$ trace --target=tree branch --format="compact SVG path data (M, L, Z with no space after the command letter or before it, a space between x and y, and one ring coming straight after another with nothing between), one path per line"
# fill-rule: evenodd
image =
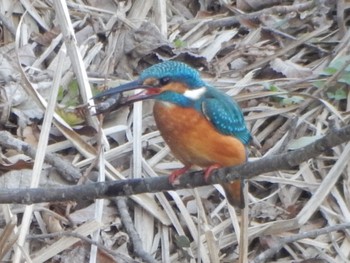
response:
M56 232L47 234L29 235L25 238L28 240L33 240L42 239L53 238L72 237L80 239L83 241L95 246L100 250L105 252L111 256L113 257L113 258L116 262L125 263L140 263L140 261L137 261L131 258L127 255L122 253L120 253L108 248L104 245L89 238L88 237L75 232L65 231L61 232Z
M302 12L308 10L312 8L316 5L316 1L308 1L308 2L297 4L281 6L274 6L250 13L240 14L223 18L205 21L204 25L208 27L213 30L222 27L231 27L238 24L242 22L242 20L247 20L258 21L261 16L266 16L276 14L282 15L283 14L287 14L293 12ZM182 32L186 32L190 30L199 22L190 20L189 22L184 24L179 27Z
M350 223L342 223L344 224L340 224L326 227L296 234L291 236L289 236L282 238L276 238L274 245L257 256L252 262L255 263L261 263L265 262L269 259L286 245L303 239L310 238L315 238L321 235L327 234L331 232L340 231L350 228Z
M128 211L128 208L126 202L126 198L124 197L117 197L115 201L116 204L124 227L131 240L133 247L134 254L141 258L144 262L149 263L156 263L157 261L147 252L143 249L142 241L134 226L134 223Z
M51 153L45 153L45 162L50 164L57 169L58 173L63 176L63 178L69 182L77 182L81 175L79 169L75 167L70 163L66 161L59 156L55 154ZM35 160L36 152L37 152L35 148L27 143L13 137L9 132L5 131L0 131L0 145L8 149L14 149L17 151L21 152Z
M133 179L73 186L67 186L56 188L8 189L2 189L0 192L0 203L15 203L28 204L44 202L77 200L91 200L99 198L109 198L119 196L126 196L149 192L160 192L164 191L188 188L192 188L209 184L226 182L237 179L248 179L263 173L271 172L279 170L289 170L294 169L301 163L318 156L327 150L346 142L350 141L350 125L343 128L331 131L322 138L307 146L296 150L275 156L269 156L256 161L233 167L219 169L213 172L209 180L211 182L205 182L202 171L187 173L180 177L180 182L176 185L171 185L168 181L168 177L164 176L152 178Z

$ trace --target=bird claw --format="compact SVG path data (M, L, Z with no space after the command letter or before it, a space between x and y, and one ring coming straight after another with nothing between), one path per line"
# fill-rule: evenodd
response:
M205 175L204 173L204 179L206 183L208 183L210 175L211 175L212 171L217 169L220 168L221 168L221 166L217 164L214 164L210 166L205 169L204 171Z
M170 184L174 185L175 182L179 176L180 176L190 169L190 167L189 166L185 166L181 168L173 171L170 175L168 179Z

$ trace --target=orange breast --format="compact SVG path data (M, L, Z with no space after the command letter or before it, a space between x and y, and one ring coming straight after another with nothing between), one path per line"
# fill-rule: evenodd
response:
M157 101L154 106L154 115L157 126L162 136L176 157L185 165L197 165L201 167L207 167L214 164L222 166L229 166L241 164L246 161L246 153L245 146L237 139L231 136L220 134L208 120L194 109L190 108L182 108L170 103L162 102Z

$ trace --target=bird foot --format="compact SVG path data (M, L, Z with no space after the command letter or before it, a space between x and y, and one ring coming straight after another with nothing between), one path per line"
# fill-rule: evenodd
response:
M185 166L181 168L173 171L170 175L168 181L169 179L169 183L173 185L176 179L180 176L186 172L190 169L190 166Z
M205 172L204 177L205 181L208 183L209 178L211 173L212 173L212 171L216 169L221 168L221 166L217 164L214 164L210 166L205 169L204 172Z

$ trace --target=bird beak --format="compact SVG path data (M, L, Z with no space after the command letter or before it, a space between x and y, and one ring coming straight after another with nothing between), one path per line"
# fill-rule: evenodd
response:
M92 99L97 100L105 98L107 102L109 98L116 97L112 100L112 105L107 106L103 104L103 108L99 110L98 104L97 107L97 111L101 113L106 111L115 110L124 106L130 105L135 102L144 100L152 98L157 95L161 92L161 88L143 84L140 80L136 80L110 89L100 93L93 97ZM127 91L135 90L138 89L143 89L142 91L136 94L126 97L122 94Z

